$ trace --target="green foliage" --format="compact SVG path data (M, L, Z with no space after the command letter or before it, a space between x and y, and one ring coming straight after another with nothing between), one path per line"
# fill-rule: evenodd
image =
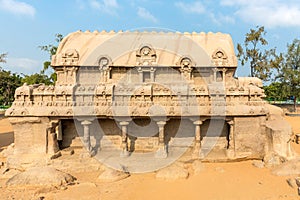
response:
M240 61L243 66L249 63L251 71L251 77L257 77L263 80L270 80L272 72L272 66L277 65L280 61L280 57L276 55L276 49L263 50L268 44L267 40L264 37L266 34L264 27L262 25L261 27L257 26L256 29L250 29L250 32L246 34L243 46L240 44L237 45L238 55L237 55Z
M58 48L58 44L62 41L63 37L63 35L58 33L58 34L55 35L55 42L56 44L45 45L43 46L39 46L39 48L43 51L47 52L49 55L49 60L44 62L44 65L42 71L41 69L41 74L45 74L45 73L49 68L51 65L51 60L52 56L56 54ZM56 75L52 70L52 72L51 76L50 74L51 82L55 82L56 80Z
M49 53L50 58L49 60L44 62L44 64L43 68L40 73L36 73L31 75L27 75L21 74L24 76L22 77L17 74L4 70L0 67L0 105L3 106L9 105L13 102L15 89L20 86L24 83L26 83L29 85L34 84L43 83L47 85L53 84L56 80L56 75L57 74L53 73L49 76L45 74L46 70L48 70L51 63L50 61L53 54L54 55L55 55L58 47L58 43L62 41L63 37L60 33L55 35L55 40L56 44L52 44L43 46L40 46L40 49ZM7 53L4 53L0 54L0 63L5 63L6 59Z
M6 63L6 59L7 53L4 53L0 54L0 63Z
M279 82L272 82L270 85L266 86L263 87L263 88L265 92L266 97L267 95L267 100L270 101L281 101L286 100L289 95L285 93L282 92L282 90L283 84Z
M28 75L24 75L24 76L21 81L23 83L21 84L26 83L29 85L41 83L44 83L45 85L49 85L53 84L52 79L46 75L44 74L34 73L36 74Z
M18 75L9 71L3 70L1 67L0 69L0 105L11 105L14 99L14 95L15 89L21 85L21 77Z
M5 70L0 67L0 105L5 105L3 106L10 105L13 101L14 97L14 93L15 89L21 85L21 77L18 75ZM2 54L0 54L0 63L5 63L6 61L7 52Z
M285 55L284 53L283 59L284 57L282 64L277 67L277 70L278 74L276 78L281 82L283 86L282 88L282 92L289 95L290 96L294 96L294 108L296 111L296 105L297 99L300 95L300 41L299 39L295 39L292 43L287 45L287 51Z

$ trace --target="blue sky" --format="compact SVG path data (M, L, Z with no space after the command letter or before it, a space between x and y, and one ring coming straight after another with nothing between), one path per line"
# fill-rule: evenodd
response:
M38 46L54 43L54 34L59 33L64 35L79 30L92 30L128 30L137 29L145 27L154 27L174 30L182 32L190 32L194 31L199 32L222 32L231 34L235 45L243 42L246 33L257 25L264 25L267 32L267 37L270 47L277 47L279 51L285 51L287 43L291 43L294 38L300 38L300 4L299 0L200 0L190 0L188 1L180 0L171 1L145 0L53 0L49 1L43 0L0 0L0 22L2 26L0 34L0 53L8 52L7 64L0 64L5 68L14 72L30 74L41 70L43 61L49 59L48 55L40 50ZM248 76L250 70L246 67L238 67L237 76Z

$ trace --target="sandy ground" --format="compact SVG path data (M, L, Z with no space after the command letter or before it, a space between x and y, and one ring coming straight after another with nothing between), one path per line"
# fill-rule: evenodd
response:
M286 199L293 200L300 198L297 194L297 189L289 186L286 180L293 177L279 177L271 174L270 169L253 167L252 161L243 161L245 162L223 163L204 163L204 169L199 175L191 175L188 179L172 181L157 180L154 173L142 174L132 174L129 178L113 183L102 183L97 180L99 173L95 172L91 173L81 173L73 174L78 180L79 184L58 190L46 188L19 188L5 187L4 183L7 179L0 179L0 199L39 199L39 197L44 197L44 199L98 199L111 200L109 199L132 200L138 199L146 200L161 199L166 200L170 199L174 200L181 199L215 199L222 200L226 199L231 200L257 200L265 199L269 200ZM5 147L13 142L13 135L12 128L6 118L0 121L0 149ZM295 133L300 133L300 117L286 117L287 121L291 124ZM300 155L300 144L293 143L294 148Z

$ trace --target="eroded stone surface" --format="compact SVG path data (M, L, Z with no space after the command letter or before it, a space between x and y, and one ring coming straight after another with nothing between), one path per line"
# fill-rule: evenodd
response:
M189 175L189 173L187 169L186 170L183 164L174 163L176 164L172 164L172 165L159 170L156 174L156 177L157 179L170 180L170 181L180 179L187 179Z
M121 180L129 177L131 175L127 172L124 172L109 168L105 168L105 170L99 175L98 179L103 182L113 182Z
M75 181L77 179L76 178L69 174L63 172L51 167L34 167L36 168L31 168L14 176L7 181L6 184L8 186L18 186L33 185L37 186L42 185L46 185L59 186L69 184Z
M275 168L272 172L274 174L279 176L283 176L300 175L300 160L299 158L297 159L291 160L284 163Z
M210 161L223 160L262 159L267 155L274 154L289 159L294 156L290 146L291 128L283 119L281 110L267 104L263 99L264 93L261 79L250 77L234 77L237 66L237 59L234 53L234 47L230 35L219 33L206 33L124 32L77 32L70 34L62 41L51 61L57 75L57 80L54 86L47 86L43 84L24 85L16 89L14 104L6 112L14 129L15 145L13 152L8 157L8 166L26 169L33 166L44 166L50 163L49 159L63 149L76 146L85 147L88 156L94 156L102 151L120 150L122 157L131 156L133 152L157 152L156 159L166 159L174 148L193 148L192 159L206 159Z
M194 161L191 165L191 168L194 174L199 174L204 171L205 168L203 163L199 160Z

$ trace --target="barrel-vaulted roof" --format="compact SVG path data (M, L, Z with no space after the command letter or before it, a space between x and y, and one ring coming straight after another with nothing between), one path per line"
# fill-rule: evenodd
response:
M237 67L237 59L234 52L234 47L230 34L216 33L198 33L194 32L190 33L168 32L138 32L122 31L116 32L112 31L108 32L104 31L100 32L96 31L92 32L88 31L78 31L69 34L63 39L58 48L57 53L52 59L51 66L98 66L101 58L105 57L109 58L110 64L114 66L137 66L139 63L139 57L141 57L141 49L145 48L149 48L151 52L145 56L153 59L151 65L166 66L176 66L182 58L188 57L193 62L195 66L216 66Z

